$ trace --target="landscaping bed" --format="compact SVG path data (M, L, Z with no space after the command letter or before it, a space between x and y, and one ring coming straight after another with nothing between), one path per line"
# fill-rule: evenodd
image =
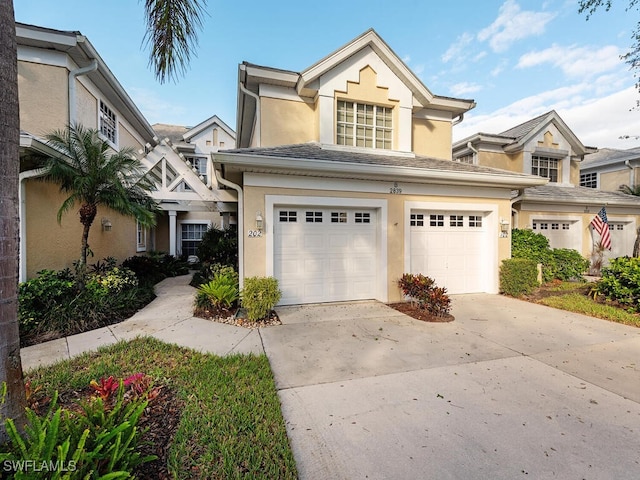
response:
M400 302L398 303L392 303L387 305L390 307L415 319L427 322L450 322L456 318L449 313L442 316L438 316L430 314L424 309L419 307L412 302Z

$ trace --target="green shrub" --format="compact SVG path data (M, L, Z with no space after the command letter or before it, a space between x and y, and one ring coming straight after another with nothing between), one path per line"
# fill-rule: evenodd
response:
M134 272L139 281L140 284L148 284L153 285L167 277L162 270L160 263L156 259L149 256L143 256L137 255L128 258L123 261L122 266Z
M583 257L578 251L571 249L551 249L547 238L542 234L534 232L530 230L514 229L512 232L512 258L522 258L532 260L538 263L542 264L542 270L543 282L548 282L555 279L566 281L575 279L582 280L582 274L588 270L589 266L589 261Z
M403 274L398 283L404 295L415 301L420 308L426 310L429 314L434 316L443 317L450 313L451 306L451 299L446 293L446 288L442 287L436 287L434 280L421 274Z
M225 229L220 229L214 226L202 235L202 239L197 248L196 253L201 263L218 263L232 266L237 269L238 267L238 238L237 229L233 227Z
M137 466L156 457L142 457L137 450L139 435L137 424L148 403L143 397L130 397L125 401L123 382L120 382L115 401L112 406L99 397L82 404L80 409L67 409L57 406L57 393L53 397L48 411L42 418L30 409L26 409L27 423L24 433L19 433L12 419L6 419L5 424L10 441L0 455L3 465L15 465L17 469L8 477L18 479L49 478L54 479L63 478L74 479L97 478L110 474L108 478L131 478L130 472ZM37 466L40 473L34 471Z
M207 283L214 279L218 275L230 276L235 279L235 283L237 284L239 280L239 276L236 270L233 266L216 263L210 264L205 262L201 267L194 275L190 284L196 288L203 284Z
M602 269L602 278L597 282L592 291L592 295L604 295L607 299L616 301L625 306L630 310L635 312L640 311L640 258L634 257L621 257L610 260L609 266Z
M245 279L243 290L241 294L242 302L242 306L246 309L247 313L248 319L254 321L267 317L281 298L281 293L278 287L278 280L272 277L249 277Z
M500 292L516 297L532 293L539 285L537 277L537 262L534 260L523 258L504 259L500 268Z
M200 308L213 308L218 309L229 308L239 299L239 290L237 273L232 269L232 274L218 274L209 282L202 285L198 288L198 292L196 296L196 306Z

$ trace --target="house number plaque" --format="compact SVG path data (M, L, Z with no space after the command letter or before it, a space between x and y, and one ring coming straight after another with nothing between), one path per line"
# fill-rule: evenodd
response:
M402 188L399 187L397 182L394 182L393 186L390 189L390 193L393 194L401 194L402 192Z
M262 237L262 231L260 230L248 230L248 237L251 238L255 238Z

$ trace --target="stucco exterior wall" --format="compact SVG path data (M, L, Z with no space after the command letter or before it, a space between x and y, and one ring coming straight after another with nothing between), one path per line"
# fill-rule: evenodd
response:
M87 88L83 83L85 79L82 76L75 79L76 89L76 121L87 128L98 129L98 100Z
M478 165L495 168L522 173L531 173L529 172L523 172L523 154L519 153L514 155L510 155L496 152L489 152L480 150L478 156Z
M629 169L625 168L623 170L619 170L612 172L607 172L599 174L599 189L607 191L618 191L620 185L629 185Z
M571 161L570 166L570 182L572 185L579 186L580 184L580 163L576 161Z
M451 143L452 141L452 129L451 122L426 119L412 118L412 150L417 155L425 156L448 160L452 159Z
M318 134L317 116L314 105L303 102L263 97L260 101L260 126L261 146L265 147L292 144L306 143L312 141L319 141Z
M57 221L57 212L65 197L59 193L57 186L36 180L26 180L26 203L29 214L26 219L27 277L31 278L41 269L53 269L72 268L74 262L80 258L82 229L77 212L79 204L62 217L61 225ZM93 264L107 256L113 256L119 261L136 254L136 223L134 219L127 218L103 207L98 209L98 213L89 235L89 245L94 255L87 260ZM101 218L108 218L112 224L112 230L108 232L102 231ZM34 205L38 208L29 208Z
M287 188L261 187L245 186L244 191L245 212L244 225L244 276L266 276L267 252L267 235L273 235L273 225L265 224L265 235L257 238L247 238L247 231L255 229L255 212L266 212L265 195L285 195L300 196L302 204L308 196L377 199L386 200L387 210L387 224L382 226L387 236L387 293L389 302L403 301L402 296L396 282L404 274L405 256L405 202L428 202L468 204L471 210L476 204L497 204L497 217L510 219L510 203L508 199L457 197L446 196L400 195L332 190L306 190ZM495 277L497 282L497 271L502 260L510 257L510 238L499 238L497 242L497 262L495 266ZM499 236L497 228L494 235Z
M18 66L18 75L20 114L20 129L40 136L46 134L57 128L63 128L68 122L68 107L67 72L66 68L19 61Z

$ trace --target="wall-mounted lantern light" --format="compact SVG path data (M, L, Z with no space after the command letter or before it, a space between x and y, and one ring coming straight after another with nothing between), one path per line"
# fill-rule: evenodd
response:
M509 226L510 226L509 222L503 219L500 219L500 238L507 238L508 236L509 230Z
M104 217L106 218L102 218L101 225L102 223L102 230L106 232L108 232L112 230L112 225L111 221L108 218Z
M256 228L258 231L262 231L263 230L264 222L261 212L257 212L255 222L256 220Z

